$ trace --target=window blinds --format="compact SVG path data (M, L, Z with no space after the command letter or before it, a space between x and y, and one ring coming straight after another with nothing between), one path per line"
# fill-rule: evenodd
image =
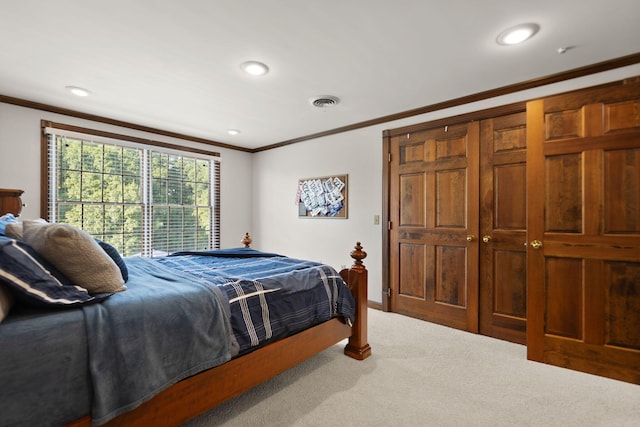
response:
M111 243L125 256L157 256L184 250L200 250L220 248L220 165L217 157L154 146L138 144L118 138L47 127L48 196L49 221L74 224L100 239Z

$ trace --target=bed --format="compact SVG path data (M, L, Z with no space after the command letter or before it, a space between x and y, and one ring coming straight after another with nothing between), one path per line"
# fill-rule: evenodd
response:
M0 425L139 426L176 426L249 389L339 342L348 339L344 353L361 361L372 353L367 341L367 272L362 262L366 255L359 242L351 253L353 266L338 273L326 265L253 250L247 234L244 247L215 251L182 253L156 259L136 258L112 259L122 276L128 275L124 291L81 294L78 302L66 294L52 299L75 302L64 308L15 303L0 325ZM3 237L0 246L8 251L27 244L19 239ZM35 226L24 220L25 234ZM16 300L24 298L12 288Z

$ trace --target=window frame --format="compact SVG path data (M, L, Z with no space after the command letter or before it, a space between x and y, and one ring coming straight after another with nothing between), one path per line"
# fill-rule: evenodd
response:
M213 151L168 143L126 135L65 124L42 120L41 125L41 217L50 219L51 196L55 190L51 188L51 173L49 169L50 161L49 140L50 134L82 140L133 148L147 151L144 157L150 157L152 152L156 152L187 157L206 159L211 162L209 182L210 183L211 229L210 243L212 249L220 249L220 153ZM152 256L150 249L151 243L145 235L142 252L144 256ZM144 195L142 203L144 210L152 210L153 202L150 196ZM149 188L152 174L148 170L143 173L142 177L145 182L143 186Z

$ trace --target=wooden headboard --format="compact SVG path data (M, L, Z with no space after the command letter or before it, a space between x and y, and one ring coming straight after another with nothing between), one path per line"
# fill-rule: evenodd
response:
M22 201L20 197L23 193L23 190L11 189L0 189L0 215L3 215L7 213L11 213L17 216L21 213L23 205Z

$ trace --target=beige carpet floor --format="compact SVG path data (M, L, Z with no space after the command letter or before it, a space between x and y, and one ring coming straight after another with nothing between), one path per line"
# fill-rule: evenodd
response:
M342 354L343 345L336 345L300 365L187 423L184 427L241 426L340 426L580 426L640 426L640 386L529 361L524 346L469 333L398 315L369 309L369 339L373 352L373 356L362 362L353 360Z

